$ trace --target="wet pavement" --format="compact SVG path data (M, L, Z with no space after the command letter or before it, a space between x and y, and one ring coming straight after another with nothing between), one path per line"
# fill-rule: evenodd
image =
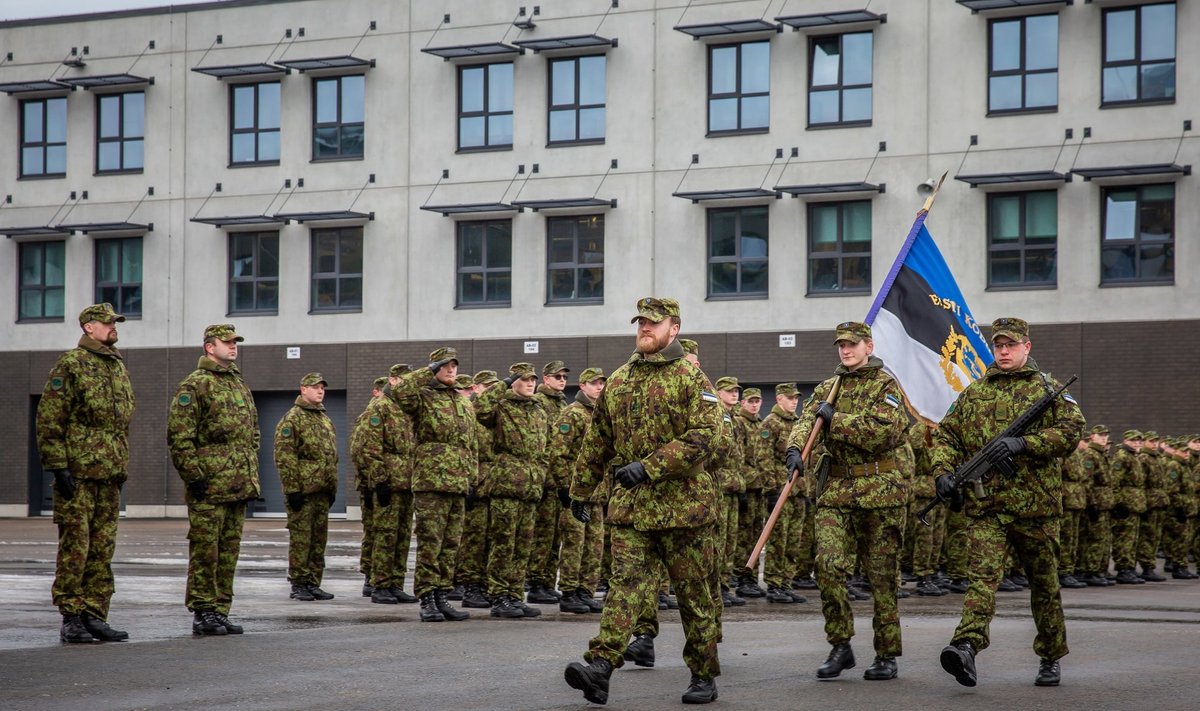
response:
M332 522L324 588L338 596L330 602L289 601L286 568L287 534L281 519L248 519L231 617L248 629L241 637L193 638L183 600L186 566L186 520L123 520L114 563L118 583L109 622L132 635L128 643L68 645L57 642L58 615L50 603L56 531L48 519L0 519L0 709L577 709L588 705L562 681L562 666L578 658L597 628L599 616L562 613L550 605L537 620L496 620L479 610L463 623L419 623L417 605L379 606L360 596L362 577L357 571L359 523ZM1021 709L1065 707L1195 709L1192 691L1200 675L1191 661L1200 623L1200 581L1170 581L1164 583L1063 591L1072 654L1063 660L1063 686L1047 690L1031 685L1037 667L1027 593L999 594L992 646L979 657L980 687L964 689L940 669L937 656L957 622L961 595L901 600L905 655L900 658L900 679L884 683L864 682L860 673L870 662L870 602L855 602L857 667L839 679L818 682L813 674L828 652L816 594L800 605L773 605L760 600L725 612L719 709L981 708L993 705ZM663 612L655 669L624 668L613 675L609 708L642 709L676 708L689 677L680 657L683 640L677 612Z

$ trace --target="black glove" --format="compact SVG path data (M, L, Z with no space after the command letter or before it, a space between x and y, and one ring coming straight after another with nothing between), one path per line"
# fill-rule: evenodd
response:
M640 462L632 462L617 469L614 475L617 484L625 488L632 488L647 480L648 476L642 463Z
M1025 452L1027 447L1024 437L1004 437L994 442L989 448L994 455L998 457L1010 457Z
M370 489L366 489L360 492L361 503L363 508L373 507L374 501L373 491Z
M51 470L60 495L65 500L70 500L74 498L77 488L76 482L68 469L56 469Z
M295 511L301 510L305 502L305 494L301 492L292 492L286 494L286 496L288 507Z
M201 502L204 501L207 495L209 486L207 480L203 479L199 479L190 483L187 488L193 500L197 502Z
M744 492L737 493L738 503L738 510L739 514L746 514L749 508L748 499L748 495Z
M1188 516L1188 510L1184 507L1176 507L1174 511L1174 517L1176 522L1181 523L1186 523Z
M590 522L591 518L588 508L588 503L581 501L571 500L569 504L570 511L573 517L582 523L586 523Z
M439 370L453 360L457 360L454 358L447 358L440 360L429 363L428 367L435 376Z
M788 481L791 481L796 474L803 477L804 471L804 464L802 454L799 449L792 447L787 450L786 455L786 467L788 474Z
M956 488L949 474L944 474L936 478L935 484L937 495L940 499L949 500L956 490Z
M557 494L559 501L563 508L570 508L571 500L569 493L569 489L565 487L561 487L557 489Z
M465 511L473 511L478 502L478 499L475 487L469 485L465 498Z
M1100 511L1097 505L1093 504L1090 504L1084 509L1088 519L1093 522L1097 522L1100 517Z
M825 421L826 425L831 424L835 413L834 407L828 401L821 401L816 408L816 415Z
M764 493L768 511L768 515L774 510L778 503L781 493L781 489L776 489L766 490Z
M385 483L380 483L374 486L375 499L378 506L383 507L389 507L392 500L392 491L389 485Z
M1127 504L1123 503L1117 503L1112 507L1111 514L1114 519L1121 520L1127 519L1132 513Z

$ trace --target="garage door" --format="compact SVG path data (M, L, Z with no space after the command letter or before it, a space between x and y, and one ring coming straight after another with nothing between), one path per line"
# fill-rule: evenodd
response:
M259 456L261 491L261 500L255 502L249 513L257 517L281 517L286 515L281 481L273 460L274 436L276 425L294 404L297 392L253 392L258 411L261 434L261 444ZM326 391L324 405L336 428L339 459L338 492L330 513L344 516L346 508L346 477L349 469L348 432L345 391Z

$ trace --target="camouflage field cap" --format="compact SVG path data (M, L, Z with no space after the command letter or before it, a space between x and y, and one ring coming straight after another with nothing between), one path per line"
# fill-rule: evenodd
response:
M776 385L775 390L776 395L790 396L793 397L798 396L799 392L795 383L783 383Z
M1142 439L1142 434L1140 431L1133 429L1127 429L1123 434L1123 439L1128 440L1138 440Z
M519 362L511 365L509 371L511 376L515 379L536 378L537 374L536 370L533 364L525 362Z
M302 377L300 381L300 385L305 386L313 386L319 384L323 384L327 386L328 384L321 373L317 372L310 372Z
M388 377L384 376L379 377L375 378L372 385L372 389L383 390L389 383Z
M861 322L851 321L840 323L835 329L835 344L839 341L845 340L853 343L857 343L872 337L871 328L866 324Z
M244 341L243 337L237 334L233 324L214 324L207 327L204 332L204 340L213 339L219 340L223 342L233 341L240 342Z
M411 371L412 369L410 365L406 363L395 363L389 369L389 376L397 377Z
M473 377L466 374L461 374L456 376L454 383L454 388L459 390L472 388L474 383Z
M579 383L589 383L598 379L607 380L607 377L604 373L603 369L594 367L589 367L582 371L579 377Z
M1142 439L1146 441L1159 441L1160 437L1157 432L1152 430L1142 432Z
M994 343L997 337L1004 336L1016 341L1021 341L1027 338L1029 334L1028 323L1023 319L1012 317L1001 317L992 322L991 329L991 339Z
M755 398L760 399L762 398L761 388L752 387L750 388L745 388L742 393L743 399L747 400Z
M1098 424L1093 426L1089 431L1093 434L1109 434L1110 432L1109 428L1105 425L1101 424Z
M542 375L563 374L571 372L564 362L560 360L553 360L545 365L542 370Z
M736 377L725 376L718 379L715 384L715 388L719 390L741 389Z
M679 342L685 354L695 355L699 356L699 346L697 342L691 339L681 338Z
M644 297L637 302L637 315L631 319L631 323L635 323L640 318L645 318L656 323L660 322L669 317L680 317L679 302L671 298Z
M91 321L97 321L108 324L115 322L123 322L126 320L123 315L116 313L111 303L105 302L98 304L94 304L83 309L79 315L79 322L81 326Z
M452 347L443 347L437 349L430 354L429 358L430 362L435 362L443 360L450 359L457 363L458 361L456 348Z
M482 370L473 375L473 383L488 385L499 382L498 374L492 370Z

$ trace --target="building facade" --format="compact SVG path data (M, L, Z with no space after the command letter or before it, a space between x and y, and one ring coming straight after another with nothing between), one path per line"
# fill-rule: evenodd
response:
M121 332L138 400L133 463L124 495L127 515L179 515L183 490L165 448L165 407L178 381L194 367L205 325L232 321L246 338L242 368L264 411L265 444L304 371L324 373L342 435L369 395L370 380L396 361L421 362L435 345L457 344L466 370L503 369L512 361L563 359L574 369L618 366L629 353L632 304L647 293L680 299L685 331L700 340L705 371L761 385L793 380L810 387L832 371L831 326L866 314L932 181L949 173L927 222L977 319L1018 314L1034 323L1035 358L1049 371L1081 375L1075 393L1091 421L1177 432L1200 429L1200 376L1151 361L1145 345L1170 344L1170 353L1200 350L1200 214L1191 166L1200 156L1191 120L1200 116L1199 48L1182 40L1200 28L1200 8L1181 2L994 0L874 0L866 11L840 0L725 2L574 0L520 7L492 1L232 0L192 6L0 23L0 123L10 134L0 153L0 292L14 296L0 319L0 398L14 420L0 434L0 514L24 516L44 511L48 484L33 447L32 416L52 360L76 340L75 316L86 304L108 300L129 317ZM258 513L283 510L277 492L270 490ZM353 514L356 496L344 486L342 506ZM275 475L266 446L263 483Z

